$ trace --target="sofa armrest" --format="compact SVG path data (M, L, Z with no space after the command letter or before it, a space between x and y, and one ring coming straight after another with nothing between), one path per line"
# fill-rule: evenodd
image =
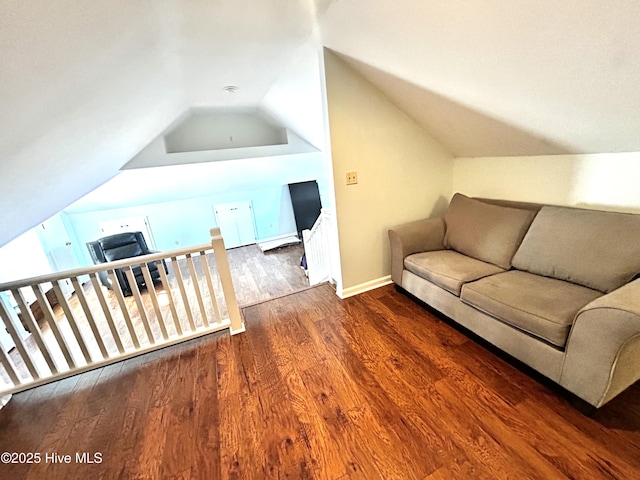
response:
M569 390L596 407L602 406L640 378L640 278L593 301L580 310L572 327L567 344L565 359L559 383Z
M388 232L391 250L391 261L392 281L401 287L402 275L404 267L404 259L409 255L420 252L445 249L444 244L445 225L443 217L436 217L419 220L398 226L391 229Z

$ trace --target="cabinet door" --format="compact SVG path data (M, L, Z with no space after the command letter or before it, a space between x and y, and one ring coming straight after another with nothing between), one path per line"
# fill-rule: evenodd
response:
M251 202L238 202L229 204L215 205L214 209L218 226L220 229L227 249L256 243L256 237L253 214L251 206Z
M113 235L118 233L139 231L142 232L148 247L151 250L155 250L155 244L147 216L143 216L141 217L133 217L107 221L99 222L99 227L103 236Z
M76 258L70 238L62 220L59 215L55 215L41 224L38 233L42 246L53 270L57 272L60 271L71 270L79 267L79 263ZM74 290L70 281L67 278L59 283L66 297L70 297Z

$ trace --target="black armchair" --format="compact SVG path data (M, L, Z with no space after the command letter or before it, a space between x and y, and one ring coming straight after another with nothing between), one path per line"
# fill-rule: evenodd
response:
M98 264L154 253L148 249L145 239L141 232L127 232L108 236L86 244L92 258L94 264ZM132 291L123 269L115 269L115 273L122 291L125 296L131 295ZM146 284L140 265L136 265L131 268L138 286L142 286ZM160 277L160 273L158 269L158 265L156 261L147 263L153 282ZM106 272L100 271L98 275L102 284L110 290L113 290L113 286L109 277ZM162 267L167 271L166 266L163 260Z

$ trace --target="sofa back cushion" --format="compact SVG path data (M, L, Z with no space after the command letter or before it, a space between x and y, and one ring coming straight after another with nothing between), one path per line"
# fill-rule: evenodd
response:
M640 215L546 206L540 210L513 259L513 266L518 269L579 284L605 293L616 289L628 282L640 272Z
M446 247L482 261L494 264L506 269L510 268L512 259L530 225L536 215L535 211L488 204L457 193L453 198L444 217L446 226L446 230L444 242Z

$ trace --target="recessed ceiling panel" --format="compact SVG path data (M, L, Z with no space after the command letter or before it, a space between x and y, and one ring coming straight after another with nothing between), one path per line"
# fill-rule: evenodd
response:
M186 119L164 136L165 149L166 153L177 153L216 150L274 145L282 145L287 143L286 128L269 123L256 114L244 113L218 113L214 111L194 111Z

